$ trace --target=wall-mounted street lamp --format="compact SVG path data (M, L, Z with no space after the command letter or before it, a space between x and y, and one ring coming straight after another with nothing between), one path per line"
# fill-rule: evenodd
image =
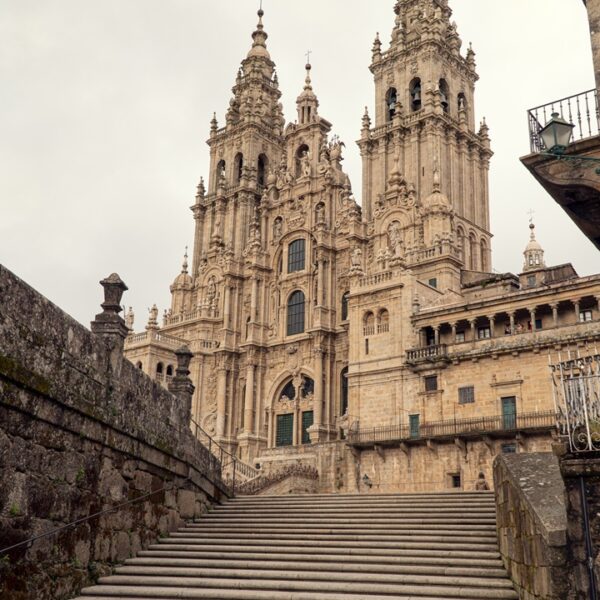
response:
M600 159L569 154L565 154L566 150L570 143L575 125L566 121L557 112L553 112L550 121L540 130L539 135L547 151L540 153L545 156L549 156L561 160L594 163L600 163ZM596 174L600 175L600 167L595 170Z

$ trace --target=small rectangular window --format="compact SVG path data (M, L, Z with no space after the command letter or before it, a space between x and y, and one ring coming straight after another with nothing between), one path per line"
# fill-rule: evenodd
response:
M365 340L365 354L369 355L369 340L367 337Z
M491 337L491 329L488 327L482 327L478 329L478 339L490 339Z
M592 310L586 310L580 312L580 322L591 322L593 319L593 315Z
M465 332L463 331L456 333L456 341L457 343L461 343L465 342Z
M503 444L502 447L502 453L507 454L517 453L517 448L516 444L512 443L508 443L510 444Z
M465 386L458 389L459 397L459 404L463 405L473 403L475 402L474 386Z
M541 330L543 327L542 319L536 319L535 322L535 326L536 330Z
M427 376L424 378L425 382L425 390L426 392L430 392L437 391L438 389L438 379L436 375L432 375L434 376Z
M431 278L433 279L429 279L428 283L429 285L430 286L437 289L437 278Z
M459 474L451 474L450 476L451 480L452 488L459 489L462 487L461 475Z
M535 287L536 285L536 279L535 275L531 275L533 276L528 276L527 281L528 288L529 287Z

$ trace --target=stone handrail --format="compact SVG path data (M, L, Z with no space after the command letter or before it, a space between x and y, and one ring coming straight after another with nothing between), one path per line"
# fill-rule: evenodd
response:
M393 271L386 271L384 272L375 274L364 277L359 280L359 286L362 287L373 285L377 285L389 281L393 278Z
M448 355L448 347L444 344L438 345L426 346L426 347L408 350L406 359L408 363L413 363L434 360L447 357Z

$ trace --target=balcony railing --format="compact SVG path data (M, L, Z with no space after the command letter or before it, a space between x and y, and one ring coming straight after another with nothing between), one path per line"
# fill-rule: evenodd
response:
M451 438L476 437L487 435L513 433L535 430L550 430L557 427L557 415L553 410L544 412L526 413L516 415L512 414L433 422L408 425L394 425L362 430L356 428L350 431L348 437L349 444L362 445L421 441L439 438Z
M536 153L546 150L540 136L540 130L550 121L552 114L556 112L564 119L575 126L573 133L573 142L599 135L600 129L600 115L597 90L593 89L582 93L555 101L529 110L528 115L531 152Z
M434 345L421 348L413 349L407 351L407 363L415 363L433 361L445 358L448 356L448 347L444 344L439 345Z

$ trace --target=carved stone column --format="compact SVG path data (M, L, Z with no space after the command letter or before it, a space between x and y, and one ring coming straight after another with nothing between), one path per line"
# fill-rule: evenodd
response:
M580 317L581 311L580 313L580 308L581 298L572 301L575 311L576 322L579 323L580 321Z
M230 329L231 311L231 289L226 279L225 281L224 286L224 314L223 325L225 329Z
M558 327L558 303L554 303L550 305L553 315L553 323L554 327Z
M252 276L251 279L252 284L251 289L251 323L254 323L256 321L258 301L258 279L256 276Z
M454 322L451 324L452 332L451 336L452 342L452 343L456 343L457 333L458 322Z
M324 390L323 380L324 376L324 359L327 353L321 348L317 346L313 350L315 358L315 388L313 405L314 415L314 420L313 425L309 430L311 442L315 443L323 440L326 434L325 428L323 426Z
M477 340L476 333L476 319L469 319L471 334L471 341L475 341Z
M495 337L494 333L495 327L495 315L490 315L492 316L488 316L489 323L490 335L491 338Z
M515 312L511 312L509 313L510 325L510 335L514 335L516 330L515 319Z
M225 433L226 403L226 383L227 371L224 365L219 367L217 374L217 418L216 429L218 438L223 438Z
M531 329L532 333L536 331L536 317L537 307L532 307L528 309L530 313Z
M253 426L254 402L255 371L256 368L254 362L249 362L247 366L244 412L244 433L251 433Z
M434 345L438 346L440 343L440 326L438 325L436 326L434 326Z

